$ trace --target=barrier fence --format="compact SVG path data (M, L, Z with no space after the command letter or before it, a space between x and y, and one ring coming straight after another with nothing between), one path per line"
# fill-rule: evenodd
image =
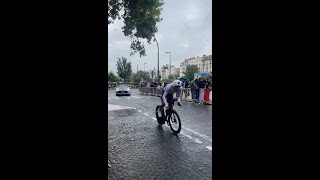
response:
M155 96L160 97L162 93L162 88L154 87L141 87L140 86L139 91L141 95ZM181 100L183 101L190 102L199 101L197 97L196 98L195 93L194 91L193 93L191 88L184 88L182 89ZM207 88L205 90L203 99L206 104L211 104L212 102L212 93L211 89ZM176 97L175 93L173 96Z
M132 89L136 89L140 88L140 85L138 84L126 83L124 84L128 84L128 86ZM111 83L109 84L108 85L108 89L117 89L115 88L119 85L115 83Z

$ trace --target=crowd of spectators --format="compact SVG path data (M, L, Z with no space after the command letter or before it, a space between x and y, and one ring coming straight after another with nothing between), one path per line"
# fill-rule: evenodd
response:
M204 104L206 99L210 99L209 98L208 96L212 88L212 84L210 80L209 79L205 79L202 77L197 77L189 83L185 83L183 88L191 88L191 96L193 100L195 103ZM183 98L184 99L189 96L189 91L186 89L185 89L183 93L184 93Z

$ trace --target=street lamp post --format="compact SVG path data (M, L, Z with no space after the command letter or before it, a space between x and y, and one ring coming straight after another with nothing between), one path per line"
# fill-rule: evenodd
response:
M158 68L157 72L159 72L157 74L158 78L158 82L160 85L160 78L159 65L159 46L156 38L154 37L155 40L157 44L158 52Z
M170 63L169 68L169 76L171 76L171 52L166 52L164 53L169 53L169 59Z
M144 63L144 72L145 70L145 64L146 64L148 63Z
M144 63L144 71L143 76L147 81L147 78L145 68L145 64L146 64L148 63Z

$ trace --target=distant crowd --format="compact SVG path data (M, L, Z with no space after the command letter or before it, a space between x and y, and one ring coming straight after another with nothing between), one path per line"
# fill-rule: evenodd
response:
M209 99L209 95L212 88L212 83L210 79L205 79L202 77L197 77L196 79L191 81L190 83L187 81L186 80L183 87L186 88L191 88L191 96L195 103L204 104L206 100L207 102ZM186 89L184 89L182 99L185 100L189 95L189 91Z

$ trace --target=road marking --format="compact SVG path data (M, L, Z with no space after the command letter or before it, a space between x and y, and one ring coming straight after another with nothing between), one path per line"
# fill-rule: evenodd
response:
M144 115L149 116L147 113L144 113Z
M123 106L116 105L110 104L108 104L108 111L112 111L126 109L133 109L133 107Z
M132 96L132 98L142 98L137 96L136 96Z
M116 97L116 98L113 99L117 99L117 100L121 98Z
M189 135L183 135L190 139L191 139L193 138Z
M199 133L188 128L184 127L184 129L197 135L211 142L213 141L207 136Z
M206 146L206 148L210 150L211 151L212 151L212 147L210 146Z
M131 99L131 97L127 97L127 99Z
M141 110L137 110L139 112L143 112Z
M154 120L158 120L157 119L153 117L152 119Z
M196 143L201 144L203 142L201 141L196 138L195 141Z

